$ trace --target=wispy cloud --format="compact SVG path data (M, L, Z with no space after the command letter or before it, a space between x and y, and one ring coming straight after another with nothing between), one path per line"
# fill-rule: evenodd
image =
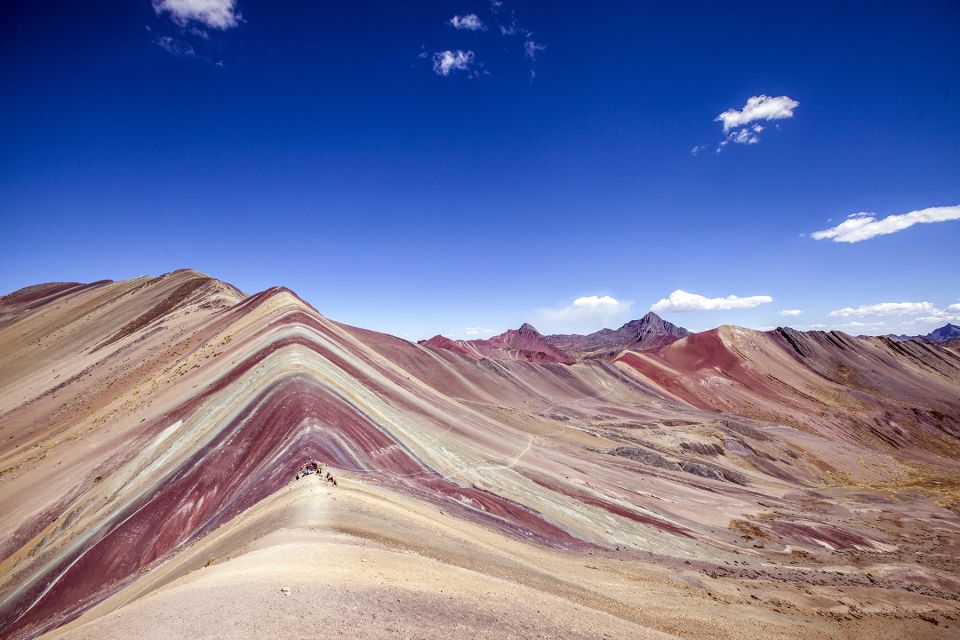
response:
M485 335L490 335L496 332L492 329L483 328L478 326L476 327L467 327L464 331L466 335L474 336Z
M847 307L831 311L828 315L832 317L873 316L893 316L930 314L936 310L935 306L929 302L886 302L855 307Z
M892 234L915 225L960 220L960 205L933 207L885 217L878 219L875 213L854 213L837 226L812 233L811 237L817 240L828 240L841 243L856 243L882 235Z
M534 32L519 23L513 9L508 9L502 0L492 0L490 6L500 33L504 37L513 37L522 38L524 56L529 62L529 74L532 79L536 77L536 63L540 52L545 51L546 46L534 38Z
M667 298L662 299L650 307L653 312L688 312L726 310L751 308L774 301L772 297L765 295L741 297L734 295L718 298L708 298L698 294L690 293L680 290L676 290Z
M452 72L457 71L469 71L475 60L475 55L473 51L456 50L456 51L447 50L436 52L433 57L433 69L436 74L446 77Z
M486 27L481 20L476 14L468 14L463 16L455 15L448 21L450 25L459 30L469 30L473 31L482 30L486 30Z
M241 16L236 10L236 0L152 0L152 5L157 15L166 14L176 23L181 26L185 26L192 21L213 29L224 30L236 27L241 21Z
M457 14L447 20L447 24L458 31L493 32L482 36L479 44L474 36L461 36L462 38L471 37L471 46L480 47L484 39L495 38L497 30L502 37L509 38L516 47L500 45L504 50L515 54L519 47L531 78L536 78L536 66L541 53L546 50L546 46L534 37L533 31L520 25L512 8L508 8L502 0L491 0L488 13L482 19L477 13ZM446 77L457 71L464 71L469 78L491 74L484 67L483 63L477 62L474 52L470 50L451 49L433 53L433 71L439 75ZM421 52L418 57L422 59L431 57Z
M802 315L803 311L800 309L785 309L778 311L778 315L785 317L794 317Z
M555 329L559 328L568 329L597 329L608 325L613 321L624 317L630 310L633 302L620 300L608 295L591 295L576 298L568 305L551 309L541 309L537 311L538 321Z
M525 56L531 60L535 60L539 51L544 51L546 47L532 39L527 39L524 43Z
M762 125L757 124L750 127L744 128L730 132L727 137L719 143L718 150L729 143L740 144L756 144L760 142L759 134L765 129Z
M860 320L854 320L839 324L828 325L833 328L851 328L866 327L872 329L879 327L887 327L887 332L894 328L896 333L912 333L921 329L926 332L929 328L951 323L960 322L960 304L953 304L940 308L928 301L918 302L885 302L854 307L846 307L831 311L828 316L838 318L885 318L882 322L864 322Z
M815 323L795 326L794 328L800 330L851 330L864 329L877 330L888 326L885 322L875 322L867 323L859 321L851 321L840 323Z
M168 36L162 36L157 38L154 42L157 46L174 55L185 57L192 57L196 56L196 52L193 46L187 42Z

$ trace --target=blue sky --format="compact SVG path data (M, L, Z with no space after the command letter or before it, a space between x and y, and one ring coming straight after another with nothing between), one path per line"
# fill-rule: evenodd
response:
M768 4L684 3L422 2L301 3L251 0L141 0L48 5L18 0L6 4L0 26L0 222L0 291L45 281L119 279L191 266L253 292L275 284L287 284L331 318L412 338L481 335L530 321L543 331L587 331L639 317L653 306L666 318L696 331L725 323L749 326L839 327L852 333L924 332L960 317L960 260L960 6L955 2L813 3L776 7ZM811 233L843 227L818 240Z

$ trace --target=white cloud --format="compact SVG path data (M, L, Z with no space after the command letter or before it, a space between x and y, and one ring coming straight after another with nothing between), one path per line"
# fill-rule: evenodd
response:
M453 71L467 71L473 63L475 58L474 51L464 51L460 50L454 51L447 50L434 53L433 62L433 70L439 75L446 77Z
M464 331L466 335L476 336L479 335L489 335L495 333L495 330L491 329L483 328L479 327L467 327Z
M468 14L463 16L455 15L450 19L449 23L455 28L459 30L469 30L473 31L480 30L486 30L486 26L482 22L476 14Z
M876 330L888 326L883 322L878 322L866 323L858 321L849 321L851 322L826 324L824 323L818 323L803 325L798 325L794 328L801 330L834 330L859 329L868 328L872 330Z
M757 296L739 297L735 295L730 295L724 298L707 298L701 295L690 293L680 290L676 290L667 298L662 299L650 307L653 312L684 312L726 310L752 308L759 305L772 302L773 298L765 295Z
M190 22L199 22L210 28L223 30L235 27L241 22L241 16L235 9L236 0L152 0L153 8L158 15L168 13L173 21L182 26Z
M525 55L531 60L536 60L537 52L545 50L547 48L545 46L531 39L529 39L524 42L524 47Z
M885 316L916 315L926 313L931 313L936 310L933 304L925 302L888 302L869 305L862 305L856 308L848 307L832 311L828 315L832 317L871 316Z
M830 240L843 243L855 243L881 235L891 234L908 228L917 224L924 224L949 221L960 220L960 206L949 206L933 207L878 219L874 213L859 213L853 214L840 224L828 229L812 233L811 237L817 240Z
M761 120L766 121L793 118L793 113L799 102L786 96L774 97L762 95L750 97L742 110L730 109L720 114L715 120L723 123L723 131L725 136L716 147L716 153L720 153L728 144L736 144L752 145L760 143L760 135L766 128L762 125L755 121Z
M757 124L750 127L740 129L730 132L725 140L721 142L721 146L725 146L729 141L738 144L756 144L760 142L759 134L765 129L762 125Z
M783 309L778 312L779 316L790 317L794 317L802 315L803 311L799 309Z
M894 321L895 333L911 333L917 331L917 324L926 327L922 331L927 331L931 325L935 327L950 323L960 322L960 304L953 304L941 309L929 302L891 302L855 307L847 307L830 312L829 316L847 318L852 316L859 317L875 316L893 318L905 318L898 321ZM869 323L865 326L883 326L883 323Z
M607 295L592 295L577 298L568 305L563 307L551 309L541 309L537 311L538 321L553 328L594 329L606 326L615 319L625 316L630 310L633 302L620 300Z
M723 129L725 133L758 120L776 120L793 117L793 113L799 102L786 96L772 97L761 95L749 98L742 110L730 109L720 114L715 120L723 122Z

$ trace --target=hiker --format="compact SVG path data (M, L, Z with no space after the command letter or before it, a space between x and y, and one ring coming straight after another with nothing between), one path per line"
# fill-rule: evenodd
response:
M296 479L298 480L303 477L317 473L319 476L319 470L317 467L315 461L310 463L305 463L301 466L296 475Z
M326 482L331 483L335 486L337 486L337 482L333 475L328 471L326 475Z

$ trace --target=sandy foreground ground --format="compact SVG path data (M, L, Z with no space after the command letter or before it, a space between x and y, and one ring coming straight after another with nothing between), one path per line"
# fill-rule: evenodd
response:
M508 638L953 638L960 625L934 624L916 616L900 617L879 593L876 613L850 618L843 588L812 589L771 582L712 579L695 569L677 567L674 561L625 557L599 551L592 553L555 552L520 542L354 478L344 478L336 488L313 476L297 481L204 538L178 551L174 558L141 576L76 620L42 637L81 639L118 638L280 638L306 634L353 638L437 638L489 637Z

